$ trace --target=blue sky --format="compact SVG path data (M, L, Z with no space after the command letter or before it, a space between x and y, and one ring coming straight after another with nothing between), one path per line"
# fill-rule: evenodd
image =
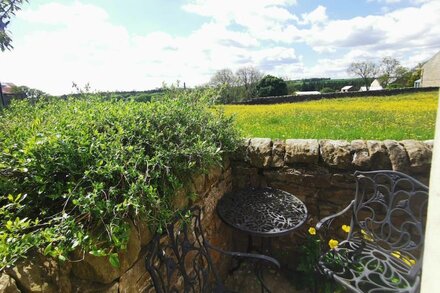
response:
M292 79L315 77L347 78L346 69L351 62L369 60L375 61L385 56L393 56L409 67L426 60L440 50L440 0L333 0L329 1L307 0L127 0L123 1L109 0L73 1L30 0L11 22L9 29L13 37L14 50L0 53L0 81L38 88L53 94L71 93L72 82L83 85L89 82L93 90L142 90L160 87L163 82L172 83L178 80L192 86L206 84L216 70L227 68L235 70L243 66L253 66L266 73Z

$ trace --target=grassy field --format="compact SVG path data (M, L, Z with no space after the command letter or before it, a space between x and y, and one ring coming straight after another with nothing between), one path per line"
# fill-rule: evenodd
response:
M284 139L288 138L353 139L376 139L380 140L389 139L416 139L420 140L433 139L439 92L434 91L383 97L342 98L330 100L326 99L315 101L285 104L267 105L231 105L225 106L225 112L229 115L235 115L237 125L242 131L244 137L264 137Z

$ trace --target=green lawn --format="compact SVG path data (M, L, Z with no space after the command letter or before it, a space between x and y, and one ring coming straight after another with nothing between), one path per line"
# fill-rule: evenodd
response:
M416 139L420 140L433 139L439 92L435 91L381 97L372 97L329 99L297 103L268 105L228 105L224 107L227 114L235 116L237 125L242 131L244 137L264 137L284 139L288 138L353 139L376 139L380 140L389 139Z

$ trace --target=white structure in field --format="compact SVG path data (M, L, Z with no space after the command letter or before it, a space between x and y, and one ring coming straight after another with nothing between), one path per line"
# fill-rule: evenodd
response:
M371 84L368 90L371 91L379 90L383 90L383 88L380 84L380 83L376 78ZM367 90L365 86L362 86L359 91L365 91Z
M295 95L318 95L322 94L318 91L299 91L295 92Z
M349 92L354 91L354 87L350 85L346 86L344 86L341 90L341 92Z

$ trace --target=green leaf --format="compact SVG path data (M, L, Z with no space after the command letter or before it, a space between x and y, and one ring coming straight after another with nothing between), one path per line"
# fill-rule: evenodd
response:
M48 244L44 250L43 254L45 255L49 255L48 254L52 249L52 243L49 243L49 246Z
M120 267L120 263L119 258L117 253L113 253L109 256L109 260L112 266L116 268L119 268Z

